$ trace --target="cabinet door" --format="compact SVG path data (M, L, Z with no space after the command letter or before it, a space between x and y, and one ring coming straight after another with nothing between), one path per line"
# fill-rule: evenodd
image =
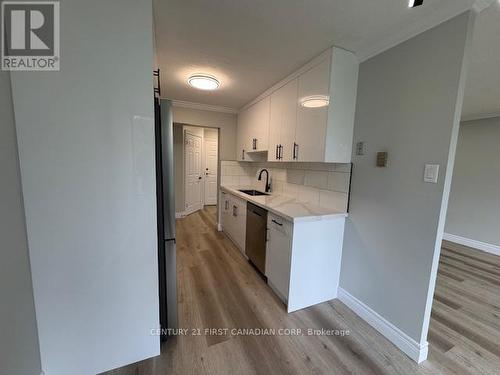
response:
M270 115L270 95L252 106L252 113L250 127L250 146L254 145L253 141L255 138L255 146L254 150L261 151L268 150L269 125Z
M242 161L247 159L246 151L251 150L248 148L249 140L249 126L250 114L248 109L243 111L238 114L237 131L237 147L236 154L237 160Z
M307 108L302 106L301 102L308 97L318 95L329 96L330 68L331 57L323 61L308 71L301 75L298 79L297 123L296 132L296 142L298 145L298 161L311 162L323 162L325 157L325 142L328 110L328 106L316 108Z
M223 231L226 231L226 227L228 226L228 217L229 201L228 194L224 192L221 192L220 198L221 210L220 208L221 214L221 225L223 229Z
M288 299L291 264L292 234L293 227L291 223L273 214L268 214L268 239L266 253L266 275L270 285L284 302L286 303Z
M245 252L246 228L246 201L236 197L231 196L231 201L230 220L232 221L231 225L232 229L231 234L232 239L234 240L236 244L243 253Z
M285 161L294 161L294 153L293 149L295 140L296 121L297 111L297 78L290 82L276 91L271 96L270 122L269 129L269 138L268 161L274 161L278 160Z
M294 147L295 143L297 118L297 99L298 79L293 80L279 90L280 92L282 103L281 129L280 136L281 153L280 153L282 161L294 161L295 159Z
M283 110L283 101L282 88L273 93L270 98L270 123L269 128L268 151L268 161L278 161L278 147L280 143L280 137L282 124Z

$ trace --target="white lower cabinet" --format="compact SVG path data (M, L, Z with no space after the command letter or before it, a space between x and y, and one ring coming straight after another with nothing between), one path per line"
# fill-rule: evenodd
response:
M339 281L345 221L345 217L341 216L325 217L319 219L300 218L292 222L273 212L268 211L265 274L269 285L276 294L287 306L287 312L292 312L331 300L337 297ZM243 254L245 256L247 201L226 191L221 191L220 200L221 204L220 211L222 229Z
M225 192L221 192L221 201L222 205L221 210L221 221L222 229L239 249L245 255L246 225L246 208L247 206L246 201L231 194Z
M268 213L268 237L266 257L266 274L269 285L287 306L287 311L292 312L336 298L338 289L339 281L345 219L344 217L337 217L320 220L290 222L275 214Z
M292 233L293 227L291 222L287 221L276 215L268 212L268 239L266 253L266 265L265 270L268 283L278 296L286 303L288 299L290 276L290 268L292 245Z

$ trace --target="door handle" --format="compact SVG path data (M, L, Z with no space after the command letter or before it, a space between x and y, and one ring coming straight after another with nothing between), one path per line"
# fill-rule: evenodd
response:
M276 221L277 220L272 219L272 222L280 226L283 226L283 224Z

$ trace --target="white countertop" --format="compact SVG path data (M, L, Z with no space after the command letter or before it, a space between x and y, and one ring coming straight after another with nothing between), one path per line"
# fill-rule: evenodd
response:
M263 208L292 222L305 221L316 221L344 217L349 215L345 212L341 212L334 209L323 207L316 205L301 202L292 197L284 195L274 194L258 196L251 196L241 192L238 190L253 190L253 187L223 185L220 189Z

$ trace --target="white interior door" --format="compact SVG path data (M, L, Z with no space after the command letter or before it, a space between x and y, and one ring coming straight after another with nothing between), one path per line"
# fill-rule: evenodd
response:
M190 133L188 130L185 133L185 207L185 213L189 214L202 208L203 204L202 185L203 181L202 164L202 141L201 137Z
M204 195L205 196L204 203L206 205L215 205L217 202L217 195L218 153L218 139L213 139L205 138L205 145L204 149L205 155L205 172Z

